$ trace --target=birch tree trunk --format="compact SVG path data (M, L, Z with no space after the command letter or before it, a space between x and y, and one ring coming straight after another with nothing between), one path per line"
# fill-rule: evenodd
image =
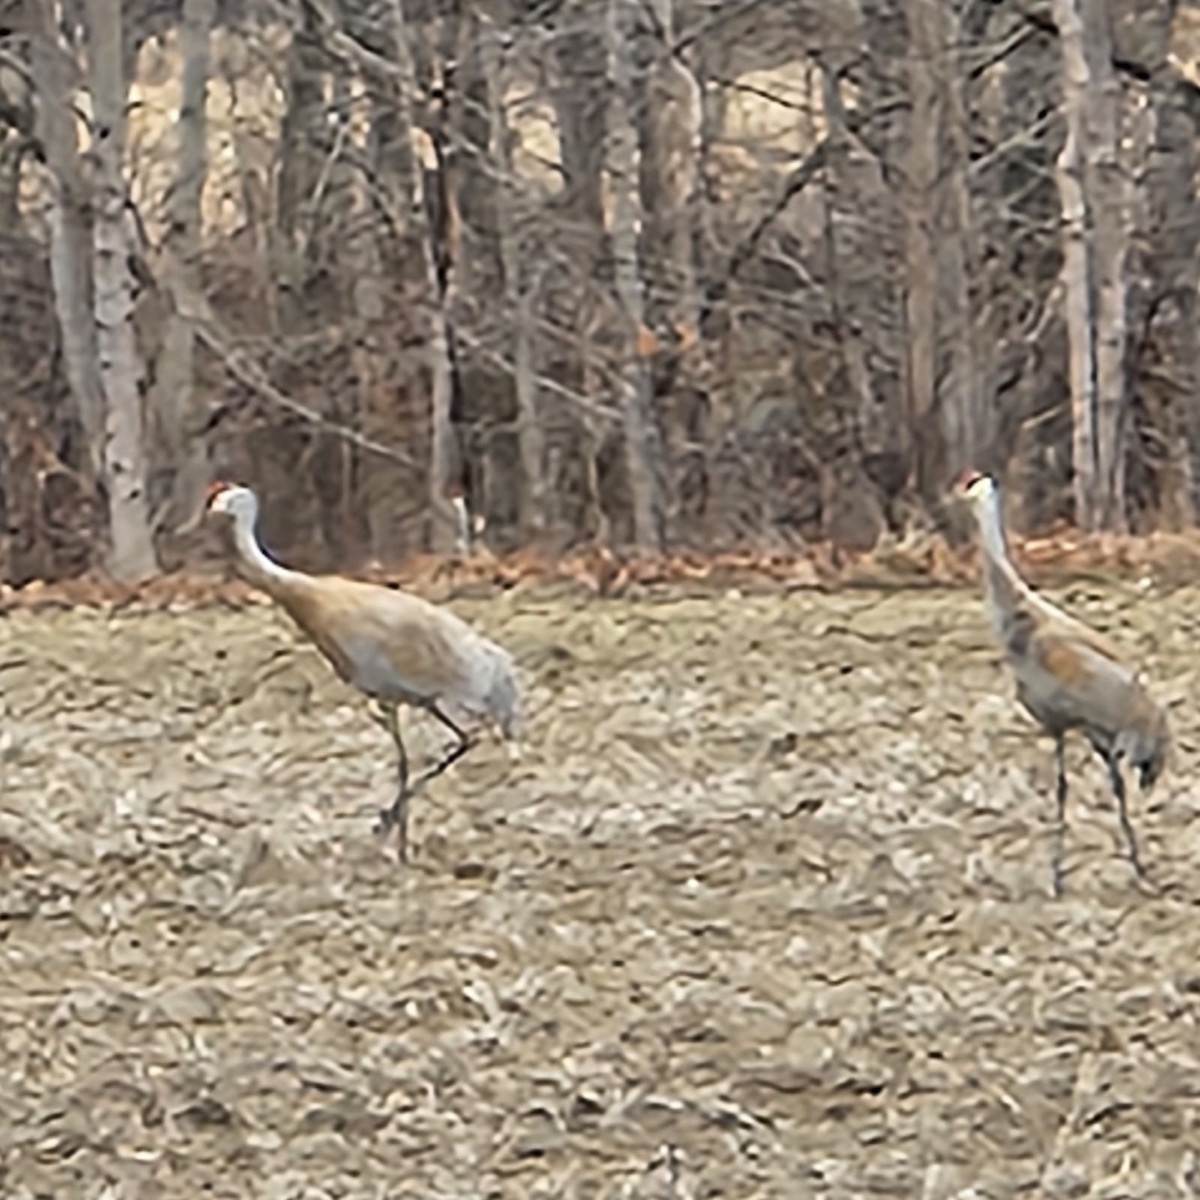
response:
M407 138L413 169L409 174L413 186L408 201L407 222L421 255L430 308L430 335L429 342L431 374L430 417L430 464L428 482L431 548L438 553L453 553L456 544L457 522L451 498L456 442L451 418L452 372L445 298L440 284L429 219L423 191L419 161L413 142L413 96L415 92L414 70L402 0L390 0L394 61L397 69L391 84L400 137Z
M90 199L81 174L74 103L75 68L59 38L55 0L28 0L32 71L37 105L37 130L50 174L50 266L55 310L61 341L66 375L86 442L86 460L91 482L99 481L103 472L104 440L104 392L100 376L92 298L92 234L88 207Z
M1064 143L1054 167L1062 208L1063 268L1073 428L1073 458L1076 522L1085 529L1096 528L1100 510L1099 479L1097 376L1094 349L1095 316L1092 289L1084 165L1087 148L1086 108L1089 101L1088 61L1084 48L1084 27L1076 0L1054 0L1054 11L1061 42L1066 133Z
M94 319L105 405L104 480L109 508L110 546L108 568L115 579L134 583L156 574L157 565L149 518L142 410L141 371L133 321L133 282L129 266L131 251L124 166L126 89L122 50L122 6L120 0L87 0L89 71L93 111L93 154L96 168L93 228Z
M607 23L609 80L611 88L607 154L613 208L610 228L616 288L623 326L622 361L619 386L622 400L626 462L632 499L634 540L639 550L660 551L663 547L663 503L656 456L658 439L654 428L650 372L640 344L644 325L644 297L638 241L642 225L636 128L633 123L633 92L628 27L635 9L633 0L608 0Z
M1083 528L1118 530L1126 526L1123 446L1127 385L1127 293L1126 262L1129 250L1130 186L1121 169L1122 94L1112 63L1112 48L1107 0L1054 0L1054 13L1060 34L1067 136L1055 169L1064 217L1064 269L1071 370L1076 519Z
M1122 166L1123 106L1122 88L1114 69L1108 0L1081 0L1088 87L1088 143L1084 166L1085 194L1093 231L1092 254L1092 277L1095 289L1096 420L1095 425L1096 482L1094 526L1116 531L1126 528L1124 450L1123 442L1127 397L1127 260L1130 246L1131 184Z
M203 428L206 414L197 404L194 389L195 327L188 298L200 292L199 264L201 253L201 200L206 176L207 94L209 73L211 33L216 13L216 0L184 0L180 36L183 67L178 133L177 175L167 200L168 227L164 243L162 278L172 300L156 364L153 402L173 471L171 498L171 524L175 526L197 512L210 470Z

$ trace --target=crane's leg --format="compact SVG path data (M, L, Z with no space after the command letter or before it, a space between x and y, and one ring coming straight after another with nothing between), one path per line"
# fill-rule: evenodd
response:
M421 775L415 787L420 787L443 773L466 754L475 744L474 740L435 704L428 704L427 711L455 734L458 741L449 751L443 759Z
M1055 741L1056 789L1056 800L1057 818L1052 853L1052 887L1054 896L1059 899L1063 893L1063 876L1062 865L1064 846L1066 819L1067 779L1065 761L1065 738L1060 734Z
M1147 878L1142 864L1133 828L1127 811L1126 786L1120 767L1120 754L1110 752L1104 756L1109 773L1110 781L1117 806L1119 819L1126 844L1128 858L1138 877L1142 879Z
M398 831L399 852L402 861L407 859L407 816L408 802L411 794L408 782L408 760L399 725L399 704L392 702L385 702L382 707L384 722L396 748L398 763L398 792L393 805L381 812L379 830L384 835L394 828Z

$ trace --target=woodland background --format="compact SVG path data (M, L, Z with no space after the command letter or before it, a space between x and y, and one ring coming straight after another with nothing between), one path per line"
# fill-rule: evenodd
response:
M261 491L266 542L300 566L351 570L462 545L457 493L490 549L557 553L583 545L660 550L788 549L816 539L855 549L941 523L945 484L965 464L995 470L1009 486L1013 522L1026 530L1065 520L1090 530L1187 530L1200 503L1200 353L1196 125L1200 110L1200 6L1174 0L171 0L0 0L0 577L14 584L101 569L122 580L145 579L203 554L202 535L182 533L213 476L237 477Z

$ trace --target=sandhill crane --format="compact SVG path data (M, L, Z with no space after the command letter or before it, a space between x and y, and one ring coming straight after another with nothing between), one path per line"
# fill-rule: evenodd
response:
M516 736L519 719L519 696L510 654L451 613L406 592L334 576L314 576L285 568L269 557L255 535L260 505L253 490L219 481L209 488L206 511L232 518L235 542L244 575L282 607L319 650L340 677L380 705L382 723L393 740L398 760L398 790L395 802L381 813L381 831L397 830L401 859L407 857L407 810L410 797L420 787L459 760L475 743L445 709L449 708L492 720L507 739ZM399 724L399 707L412 705L427 712L453 732L457 743L410 787L407 756Z
M968 470L956 478L953 491L971 506L977 523L982 552L987 606L991 623L1016 678L1018 699L1055 742L1057 822L1052 862L1054 895L1062 895L1062 861L1067 790L1064 743L1067 732L1080 729L1106 765L1130 862L1139 878L1145 875L1127 808L1122 758L1138 770L1141 789L1147 792L1164 769L1171 741L1165 715L1151 698L1136 673L1122 661L1119 651L1105 638L1038 595L1019 576L1009 557L998 488L992 477Z

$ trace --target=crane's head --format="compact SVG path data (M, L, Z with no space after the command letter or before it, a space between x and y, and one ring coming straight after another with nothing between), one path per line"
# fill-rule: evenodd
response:
M968 469L961 472L955 479L952 486L952 491L954 495L970 502L976 504L991 497L995 493L996 487L995 482L991 476L972 469Z
M253 522L257 515L257 499L251 490L243 486L223 481L217 481L210 485L206 496L205 513L231 516L237 519L247 519Z

